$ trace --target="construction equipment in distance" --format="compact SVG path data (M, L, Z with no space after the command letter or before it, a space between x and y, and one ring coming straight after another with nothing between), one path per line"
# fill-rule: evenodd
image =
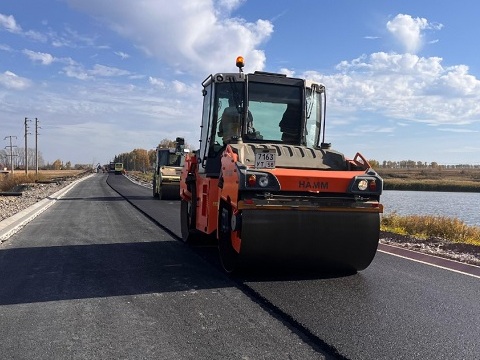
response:
M180 177L185 158L185 143L184 138L177 137L175 141L175 148L157 147L156 152L155 170L153 176L153 197L161 199L179 199Z
M114 173L118 175L119 174L123 174L124 170L123 163L119 162L118 162L114 164Z
M239 73L218 73L207 77L203 82L203 109L199 150L187 156L182 172L180 185L181 207L181 229L183 241L193 243L206 235L217 238L221 262L227 272L262 267L274 267L308 269L338 269L356 271L365 269L374 258L379 241L380 217L384 206L379 202L384 182L359 152L350 160L325 142L325 86L317 82L265 72L243 73L243 57L236 60Z

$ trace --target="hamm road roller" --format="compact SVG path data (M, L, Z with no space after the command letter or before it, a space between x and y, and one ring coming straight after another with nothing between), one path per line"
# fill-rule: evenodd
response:
M156 149L156 156L155 165L152 182L153 197L161 200L168 199L178 199L179 193L180 176L185 157L185 143L184 138L177 137L175 141L175 148L170 148L159 146Z
M313 81L265 72L243 73L243 57L237 57L238 72L212 74L203 81L203 109L199 150L187 155L182 171L180 185L181 209L180 216L183 241L193 244L203 237L216 237L222 265L227 272L274 266L308 269L325 269L331 268L357 271L365 269L374 258L379 241L380 217L384 206L379 202L384 182L359 152L350 160L325 142L325 125L326 95L324 85Z

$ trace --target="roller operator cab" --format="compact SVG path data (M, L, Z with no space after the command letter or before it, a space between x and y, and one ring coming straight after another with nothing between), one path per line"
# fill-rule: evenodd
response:
M179 199L180 178L182 167L184 163L186 151L185 148L185 143L183 138L177 137L175 141L175 147L169 148L161 147L157 147L156 152L156 158L152 184L153 192L153 196L162 200L165 199Z
M264 72L243 73L243 60L240 56L237 60L238 73L218 73L207 77L203 82L203 109L199 150L187 156L180 180L181 212L181 228L184 241L193 243L206 234L217 239L222 264L226 271L276 266L307 269L341 268L355 271L365 269L374 258L379 240L380 216L383 210L380 200L383 181L359 152L350 160L325 142L325 88L321 83Z

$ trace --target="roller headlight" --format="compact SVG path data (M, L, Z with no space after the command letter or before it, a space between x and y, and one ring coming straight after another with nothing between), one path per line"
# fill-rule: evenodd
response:
M363 195L361 196L370 195L380 195L382 192L383 184L383 180L377 175L370 174L365 176L366 175L355 176L350 183L348 188L348 192L354 194Z
M258 181L259 186L265 188L263 187L267 187L269 184L269 180L267 176L262 176Z
M364 179L363 179L358 182L357 186L359 190L364 191L368 188L368 181Z
M280 191L280 185L278 179L272 173L248 169L239 167L239 177L240 190L250 190L273 191Z

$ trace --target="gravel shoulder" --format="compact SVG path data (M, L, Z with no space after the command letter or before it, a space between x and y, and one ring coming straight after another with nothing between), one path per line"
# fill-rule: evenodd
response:
M60 190L73 182L73 181L64 181L53 183L42 184L42 183L29 184L23 192L21 196L0 196L0 221L8 218L24 210Z
M480 246L458 243L453 243L440 238L436 238L432 237L427 239L421 239L410 236L381 231L380 238L381 243L405 248L411 250L427 254L441 257L473 265L480 266Z
M380 242L386 244L401 247L428 254L442 257L478 266L480 266L480 247L473 245L454 243L449 242L443 239L437 238L421 239L410 236L401 235L382 231L380 235ZM67 180L58 183L40 184L31 184L23 191L22 196L0 196L0 222L31 206L53 194L72 183L74 180Z

